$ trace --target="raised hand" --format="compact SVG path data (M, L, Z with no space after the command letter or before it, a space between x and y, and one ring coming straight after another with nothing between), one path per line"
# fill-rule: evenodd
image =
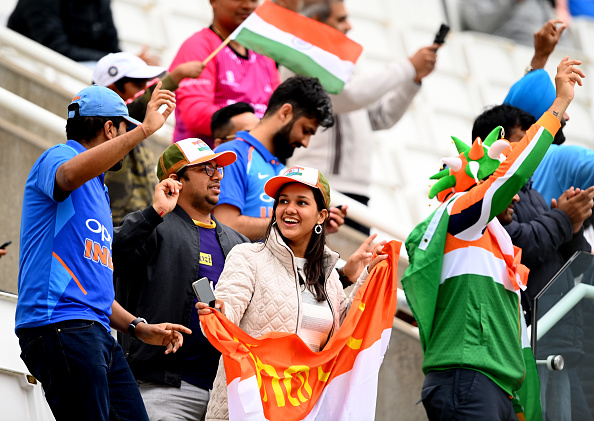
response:
M347 212L348 205L344 205L340 208L336 207L330 207L328 217L325 222L326 226L326 233L334 233L338 231L340 227L344 224Z
M421 48L412 56L408 59L413 65L416 71L415 82L420 83L423 78L429 74L434 70L437 58L437 51L441 46L443 44L433 44L433 45Z
M586 76L578 66L583 63L578 60L570 60L569 57L565 57L560 63L557 68L557 73L555 77L556 93L556 98L548 111L552 113L560 122L563 117L574 96L575 83L582 87L582 79Z
M533 69L539 69L544 67L548 58L556 46L562 34L567 27L561 19L553 19L546 22L538 31L534 33L534 50L535 50L531 65Z
M167 178L156 185L153 204L153 207L158 214L162 217L173 210L177 203L179 196L179 192L183 185L175 179Z
M189 61L191 62L186 62L179 65L169 74L175 82L179 84L183 79L188 78L198 78L201 74L205 66L201 61Z
M347 276L352 283L356 282L366 265L370 265L370 272L372 268L371 264L374 254L379 254L386 243L386 241L382 241L374 245L373 242L377 236L377 234L373 234L367 238L349 258L343 269L344 276ZM374 265L387 257L383 257L373 264Z
M143 125L146 131L147 136L151 135L163 126L166 120L171 114L175 108L175 96L173 92L161 89L162 83L160 80L152 93L151 99L147 105L147 109ZM164 111L160 113L159 108L163 105L167 106Z

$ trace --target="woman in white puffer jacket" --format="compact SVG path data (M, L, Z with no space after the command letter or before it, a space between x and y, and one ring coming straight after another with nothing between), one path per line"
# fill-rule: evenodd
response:
M228 255L215 292L217 306L231 321L255 338L272 331L297 333L313 351L320 351L338 329L348 310L356 292L369 274L367 268L363 270L349 298L345 295L337 273L334 268L339 256L325 245L325 223L330 202L330 188L324 176L317 169L293 166L287 169L280 175L272 178L265 184L265 192L275 199L272 218L264 243L242 244L235 246ZM227 391L224 368L221 359L207 410L206 420L228 420ZM197 303L200 314L208 314L207 304ZM380 255L369 264L372 269L386 255Z

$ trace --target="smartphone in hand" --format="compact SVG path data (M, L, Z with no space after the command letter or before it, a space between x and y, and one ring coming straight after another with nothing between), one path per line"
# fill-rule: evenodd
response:
M215 297L208 278L204 277L197 281L193 282L192 286L197 297L199 302L207 303L210 307L215 308Z
M444 44L445 42L446 35L447 35L450 29L450 27L446 24L441 24L441 25L435 36L434 40L434 44Z

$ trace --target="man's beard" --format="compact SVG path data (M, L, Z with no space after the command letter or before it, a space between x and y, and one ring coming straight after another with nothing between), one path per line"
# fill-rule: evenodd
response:
M199 197L197 196L193 198L192 205L193 209L199 210L204 213L211 213L215 207L219 202L219 195L212 196L208 194Z
M120 170L123 166L123 160L124 160L126 156L123 157L123 158L111 167L108 171L115 172ZM118 127L116 137L117 137L123 134L120 131Z
M294 120L293 120L280 129L273 137L273 143L275 150L275 154L281 163L286 165L286 160L293 155L294 151L294 147L290 145L290 135L294 124Z
M561 127L557 132L554 138L553 144L558 145L560 145L564 143L566 139L565 134L564 136L563 130L566 124L565 119L563 119L561 123Z

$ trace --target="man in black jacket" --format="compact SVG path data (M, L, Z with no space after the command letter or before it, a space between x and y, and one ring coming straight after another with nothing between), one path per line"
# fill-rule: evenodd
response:
M237 156L232 152L215 153L200 139L186 139L168 147L158 160L157 175L160 181L156 188L153 206L127 215L114 233L113 255L116 283L116 295L125 307L150 321L169 320L194 328L193 334L185 338L184 353L177 352L174 358L164 358L138 341L123 340L128 362L136 378L150 418L154 420L174 416L178 419L199 420L204 416L220 355L209 343L200 331L198 314L193 308L197 301L191 283L205 276L216 285L227 255L234 245L249 241L246 237L215 220L211 213L218 200L224 167L234 162Z

